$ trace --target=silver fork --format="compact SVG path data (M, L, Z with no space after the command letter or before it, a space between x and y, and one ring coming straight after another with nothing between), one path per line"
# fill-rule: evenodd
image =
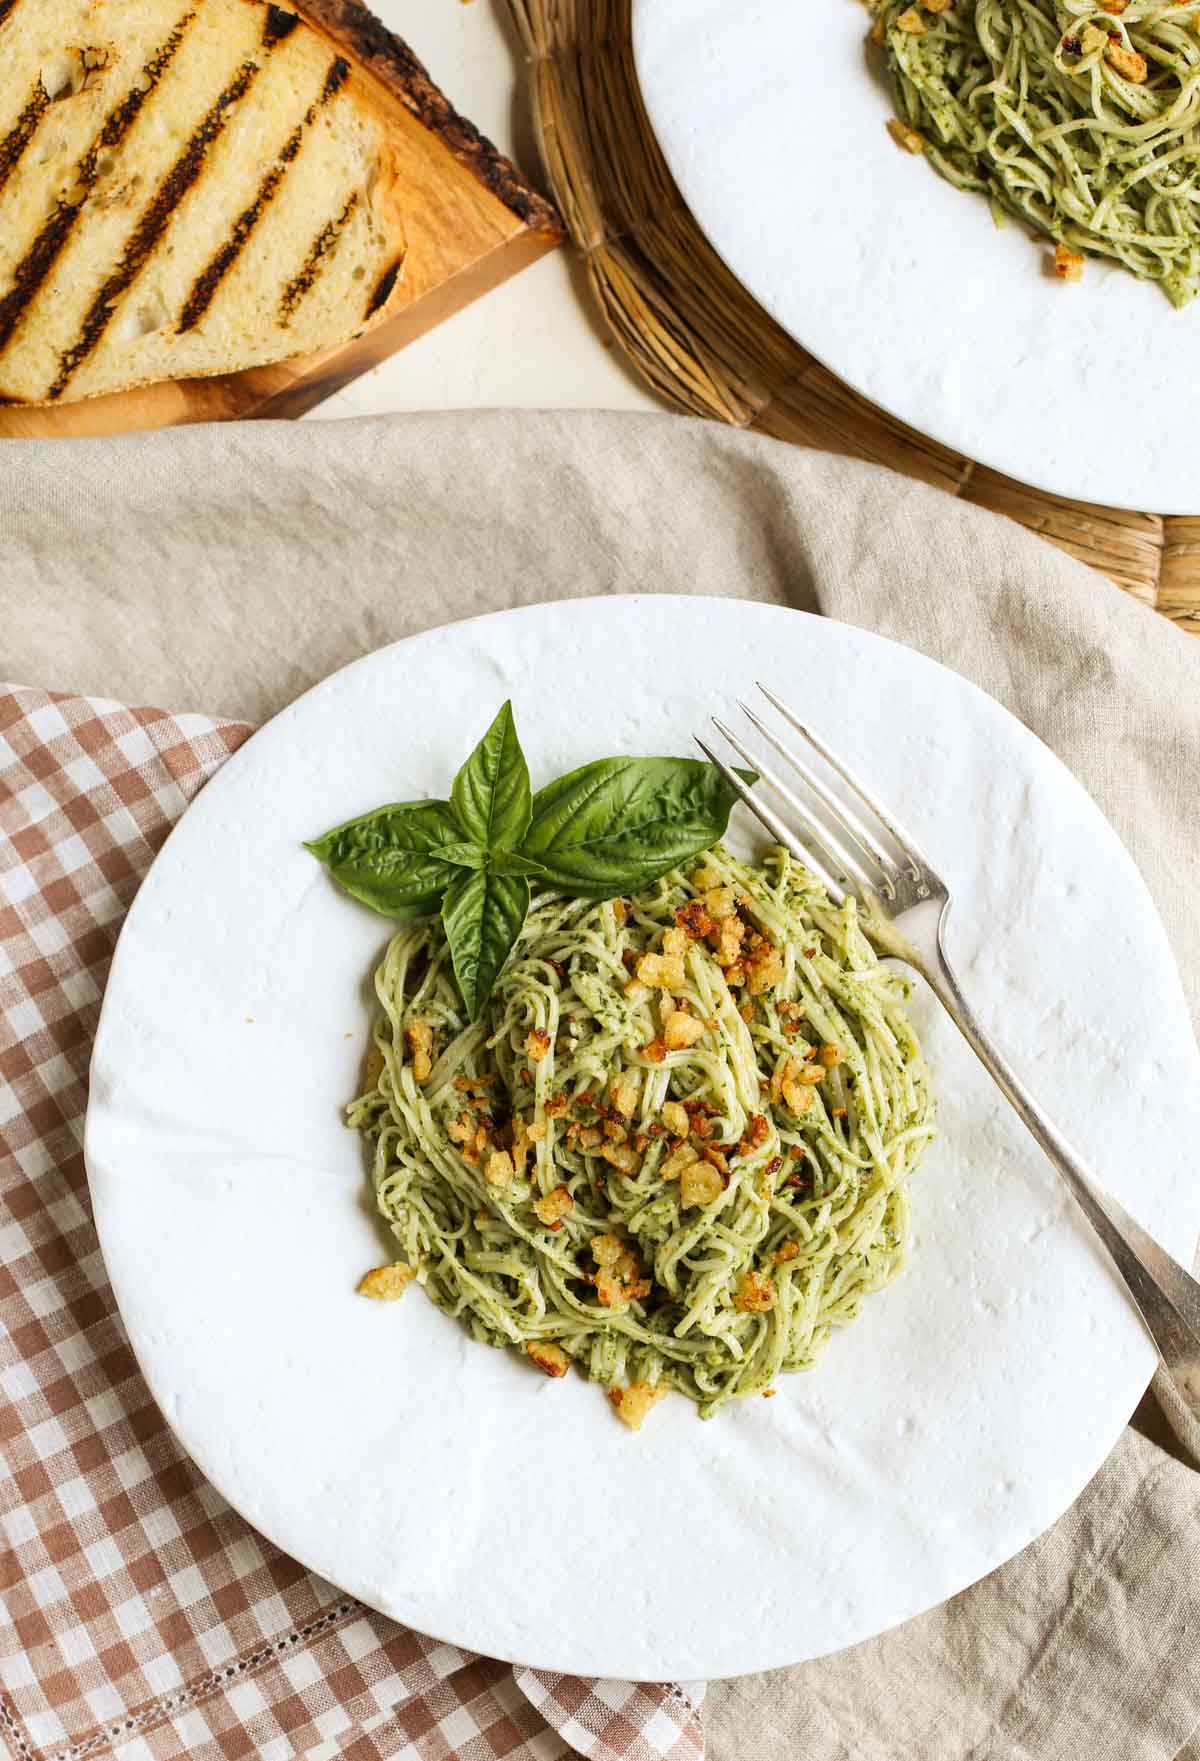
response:
M832 782L826 782L808 758L787 745L745 702L739 705L762 740L803 785L803 795L720 720L712 718L716 731L787 807L805 831L803 842L782 816L700 740L697 744L768 832L820 878L837 904L852 892L861 905L864 932L881 955L899 957L923 977L1009 1102L1057 1169L1108 1252L1154 1342L1169 1378L1165 1402L1181 1438L1200 1451L1200 1285L1096 1180L986 1032L962 990L945 950L945 927L951 900L949 888L926 856L871 791L775 694L760 683L758 689L810 752L823 761Z

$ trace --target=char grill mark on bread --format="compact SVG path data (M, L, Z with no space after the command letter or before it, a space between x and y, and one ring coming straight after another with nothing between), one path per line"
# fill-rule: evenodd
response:
M0 24L2 26L18 4L18 0L0 0Z
M288 324L302 301L311 290L326 262L336 249L344 228L360 202L357 190L348 199L336 219L326 223L314 240L300 271L287 285L280 299L279 316L282 325Z
M50 102L44 86L39 78L27 103L10 132L0 143L0 191L2 191L29 144Z
M224 129L230 108L246 94L261 70L260 63L246 62L199 125L165 179L127 245L120 264L97 293L89 309L77 342L62 356L59 372L48 394L51 401L61 397L72 377L96 346L112 318L117 299L129 288L171 223L181 201L202 173L208 149Z
M403 258L400 258L385 271L371 296L364 317L369 318L387 302L391 295L399 278L403 265Z
M306 130L311 128L319 112L339 91L349 75L349 64L339 57L331 65L320 96L310 107L283 147L275 164L267 171L250 206L238 217L231 236L197 277L181 315L178 330L181 335L194 328L208 310L224 278L235 263L277 192L288 169L300 152ZM296 16L270 7L270 12L297 23ZM264 40L279 41L290 33L290 27Z
M231 236L197 278L179 319L178 334L185 334L196 326L210 307L222 281L237 260L283 179L287 162L282 153L279 160L265 175L253 202L238 218ZM302 130L297 128L287 146L299 146Z
M263 39L268 47L287 38L300 22L298 15L276 5L268 4Z
M79 196L78 202L60 201L14 273L12 290L0 301L0 351L6 347L30 302L39 291L84 210L84 198L96 183L101 153L114 150L121 144L176 54L195 13L186 13L153 58L144 66L138 80L111 113L76 168L75 188L69 193Z

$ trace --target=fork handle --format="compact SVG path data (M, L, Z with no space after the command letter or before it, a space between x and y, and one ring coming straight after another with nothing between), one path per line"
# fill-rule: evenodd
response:
M1200 1284L1092 1176L1069 1141L1057 1130L980 1022L961 987L945 952L942 917L937 939L938 962L932 970L923 962L921 972L966 1040L1059 1173L1108 1252L1156 1346L1171 1385L1165 1405L1181 1440L1200 1458Z

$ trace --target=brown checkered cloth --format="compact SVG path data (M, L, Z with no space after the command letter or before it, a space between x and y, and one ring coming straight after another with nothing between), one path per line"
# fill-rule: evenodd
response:
M184 807L252 730L242 725L0 685L0 1371L5 1462L0 1501L6 1546L0 1557L0 1749L17 1761L161 1761L170 1756L435 1761L509 1756L546 1761L577 1753L603 1761L699 1761L705 1746L696 1696L675 1685L589 1682L512 1668L428 1639L376 1614L272 1548L228 1507L179 1449L139 1374L109 1288L90 1214L82 1153L90 1044L119 925L153 857Z

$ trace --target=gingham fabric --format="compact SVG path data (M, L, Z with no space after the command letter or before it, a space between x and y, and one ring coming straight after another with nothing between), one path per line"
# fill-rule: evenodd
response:
M549 1761L578 1752L597 1761L699 1761L705 1745L695 1697L677 1686L581 1681L508 1668L425 1638L373 1613L272 1548L229 1508L176 1445L138 1372L109 1289L90 1214L82 1154L90 1043L120 922L157 849L190 800L251 731L246 726L0 686L0 1367L4 1456L0 1509L6 1543L0 1559L0 1749L15 1761L162 1761L177 1756L344 1761L481 1761L500 1756Z

